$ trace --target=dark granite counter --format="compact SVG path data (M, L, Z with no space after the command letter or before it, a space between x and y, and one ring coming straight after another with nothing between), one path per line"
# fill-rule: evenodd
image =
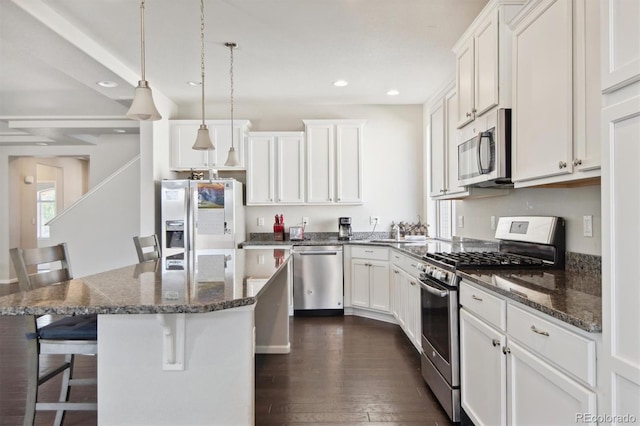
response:
M184 259L177 255L156 261L150 261L68 281L26 292L20 292L0 298L0 315L87 314L139 314L162 313L203 313L255 304L257 295L247 283L252 280L268 283L289 260L289 251L281 249L253 249L249 250L200 250L195 257Z
M489 290L526 305L567 323L589 332L602 332L601 281L601 276L597 274L565 270L509 270L476 269L458 271L459 276Z

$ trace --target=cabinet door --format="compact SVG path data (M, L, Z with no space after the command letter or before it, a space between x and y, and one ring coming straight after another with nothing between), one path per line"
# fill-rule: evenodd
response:
M353 203L362 201L362 151L363 126L355 124L336 124L336 202L341 203Z
M281 136L277 137L278 158L277 174L278 190L277 199L279 203L300 204L304 202L304 166L305 162L304 153L304 136Z
M400 278L400 271L398 267L392 266L390 273L390 310L396 320L400 323L399 313L400 301L400 287L401 283Z
M564 0L545 0L537 4L537 9L524 19L514 31L513 48L514 107L513 112L513 178L514 182L564 174L572 172L573 121L572 38L572 2Z
M640 27L638 20L640 13L640 3L636 0L603 0L601 9L603 27L602 31L603 55L601 63L601 87L604 92L610 92L640 79Z
M389 274L389 265L385 262L370 262L370 308L385 312L389 312L390 308L390 297Z
M228 123L216 123L208 122L210 134L215 150L211 152L209 157L212 165L220 170L229 169L245 169L244 149L245 141L245 125L234 123L233 132L233 143L240 165L233 167L229 167L224 165L227 159L229 150L232 145L232 133L230 120Z
M330 124L324 125L310 125L306 126L307 147L307 202L311 204L316 203L329 203L334 201L334 160L335 156L334 149L334 126Z
M409 276L408 299L408 308L409 312L408 316L410 323L408 327L409 331L408 334L412 342L419 352L421 349L421 308L420 289L416 278Z
M502 352L502 348L506 345L506 337L464 309L460 309L460 374L461 404L475 425L506 425L506 358Z
M475 50L474 54L475 76L475 86L474 107L472 111L475 117L479 116L498 104L499 97L498 70L498 11L496 10L491 15L478 29L475 34Z
M170 127L171 163L171 169L176 170L203 169L208 167L208 151L193 150L192 147L196 139L199 123L194 121L184 122L170 122Z
M431 110L429 115L430 133L430 144L431 156L430 160L431 164L430 171L431 180L430 194L433 198L445 194L446 185L445 180L446 167L445 144L445 119L444 102L438 102Z
M473 120L474 96L475 89L474 86L474 41L472 37L458 53L456 59L456 78L457 100L458 107L457 114L458 119L457 126L459 129Z
M640 247L637 231L640 227L640 147L640 96L636 96L602 109L603 125L602 133L604 148L602 189L603 283L603 339L606 364L610 370L611 386L610 399L606 405L612 414L629 414L640 419L640 341L637 327L630 324L640 324L640 313L637 302L640 298L640 288L637 284L638 266L638 255Z
M273 204L275 195L274 193L275 187L274 181L275 177L275 155L274 151L275 145L274 137L263 136L249 137L248 143L247 162L248 160L247 177L247 205Z
M458 132L456 124L457 120L457 97L455 91L451 91L444 99L446 131L445 140L445 147L446 151L445 156L446 172L445 176L447 195L452 195L462 193L467 191L467 187L458 185Z
M359 259L353 259L351 268L352 278L352 305L359 307L370 307L370 263L367 261Z
M579 384L511 340L508 344L510 352L507 356L508 380L507 384L508 418L508 424L564 425L575 424L580 413L596 414L596 393Z

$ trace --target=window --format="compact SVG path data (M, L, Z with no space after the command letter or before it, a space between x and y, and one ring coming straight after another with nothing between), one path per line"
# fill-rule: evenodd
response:
M452 239L453 233L454 202L451 200L439 200L441 201L436 201L437 207L436 206L437 212L437 237L442 239L446 239L448 240Z
M54 182L39 182L37 192L37 238L50 238L49 228L46 224L56 216L56 190Z

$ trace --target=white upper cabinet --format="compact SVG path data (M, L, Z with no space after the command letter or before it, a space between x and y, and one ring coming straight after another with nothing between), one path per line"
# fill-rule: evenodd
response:
M247 120L234 120L233 133L233 142L240 165L233 167L224 166L232 142L231 137L232 133L230 120L204 120L208 127L211 139L215 149L211 151L192 150L201 121L197 120L170 120L170 164L171 170L182 170L214 168L221 170L241 170L245 168L245 160L244 149L247 132L252 124Z
M598 45L599 29L599 3L588 0L533 0L513 19L513 106L512 179L517 187L556 183L598 177L600 173L599 90L599 50Z
M465 33L453 49L456 57L457 128L461 128L495 107L509 108L511 101L511 72L510 68L511 60L511 30L506 24L517 11L525 1L501 0L495 0L489 2Z
M363 200L362 189L362 152L363 136L365 120L304 120L307 143L307 181L306 201L310 204L331 204L335 203L350 204L361 204Z
M601 64L601 87L603 92L607 93L618 89L640 79L640 26L638 22L640 18L640 2L636 0L601 0L603 54Z
M463 186L458 186L457 147L457 132L456 128L457 106L457 98L455 89L450 89L443 98L434 103L430 109L429 118L431 161L430 174L431 178L430 191L430 197L441 199L459 197L469 195L467 188Z
M304 132L250 132L247 145L247 205L278 204L304 204L304 177L305 167Z

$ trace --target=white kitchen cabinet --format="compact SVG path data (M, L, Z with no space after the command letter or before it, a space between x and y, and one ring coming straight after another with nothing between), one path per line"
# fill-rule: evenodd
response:
M371 247L358 246L352 248L351 253L352 258L351 263L351 303L353 307L364 308L384 313L389 313L390 309L390 280L388 256L388 249Z
M494 107L509 108L511 101L511 77L510 64L511 60L510 43L511 33L507 23L518 10L524 2L504 1L497 1L489 2L453 48L456 58L457 127L460 129Z
M600 141L598 120L600 97L597 85L599 78L599 3L587 0L535 0L528 3L511 23L513 27L513 106L512 179L517 187L531 186L595 178L600 175Z
M247 205L298 204L304 204L305 145L303 132L250 132L247 144Z
M506 425L506 406L506 358L502 352L502 347L506 346L506 338L505 334L488 325L465 309L460 309L460 361L461 395L462 407L476 425Z
M363 200L362 179L362 149L365 120L304 120L305 126L307 155L306 196L306 202L310 204L362 204Z
M604 93L609 93L622 88L640 79L640 3L636 0L601 0L602 45L601 78L601 88Z
M241 170L245 168L244 149L247 132L252 124L247 120L234 120L233 133L234 145L240 165L233 167L224 166L231 143L231 120L204 120L208 127L211 139L215 149L211 151L192 150L195 141L201 120L170 120L170 164L171 170L182 171L193 169L200 170L212 168L219 170Z
M579 412L596 416L595 367L596 342L583 332L515 302L464 281L460 283L460 339L461 399L462 407L476 425L534 424L561 425L575 423Z
M470 195L467 187L458 185L457 137L456 122L456 105L457 101L455 89L451 89L443 98L435 103L430 110L429 117L431 160L430 172L431 176L430 196L439 199L458 198Z
M640 324L638 273L638 254L640 250L640 242L637 231L640 227L640 105L640 81L632 82L638 74L634 67L640 54L640 43L637 38L640 21L640 3L633 1L620 1L602 2L607 7L602 31L604 50L603 56L614 69L603 79L602 140L603 145L602 194L602 240L603 356L597 360L604 368L600 385L605 387L600 411L615 416L632 416L640 420L640 340L637 327L629 324ZM630 64L627 68L616 59L628 58Z
M390 268L390 310L396 320L400 326L404 329L404 315L401 315L400 311L401 307L401 294L402 290L401 271L400 267L392 264Z

